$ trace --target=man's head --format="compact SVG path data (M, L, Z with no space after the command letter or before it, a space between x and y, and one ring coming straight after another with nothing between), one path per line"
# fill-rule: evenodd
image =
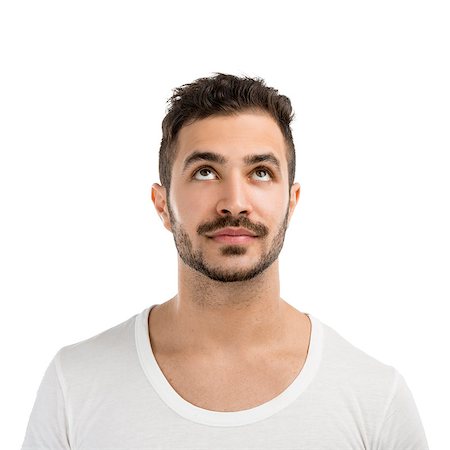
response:
M211 78L203 78L174 90L172 105L163 121L163 136L160 152L160 174L162 185L153 184L152 198L165 227L172 232L179 255L186 265L212 279L225 282L250 280L260 274L276 260L281 250L289 221L298 199L300 185L293 183L295 172L295 153L289 124L293 116L290 100L272 88L266 87L261 79L240 78L230 75L219 74ZM241 227L256 236L251 238L216 238L211 235L226 227Z
M266 86L264 80L260 78L240 77L228 74L219 73L215 76L200 78L193 82L174 89L173 94L168 101L169 107L162 123L162 138L159 153L159 172L161 184L169 193L171 184L173 163L177 154L177 140L180 129L184 126L197 120L217 115L228 116L248 110L262 110L271 116L279 126L286 142L286 156L288 164L288 189L292 186L295 177L296 155L290 124L295 116L289 98L279 94L276 89Z

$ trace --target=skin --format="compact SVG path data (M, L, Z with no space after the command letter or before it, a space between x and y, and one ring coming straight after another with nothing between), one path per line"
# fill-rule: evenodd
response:
M299 199L300 185L296 182L288 190L288 172L285 141L278 124L265 112L243 112L233 116L214 116L183 126L178 135L176 158L173 165L170 192L157 183L152 184L151 198L165 228L172 232L178 253L178 293L171 299L153 309L151 314L154 339L161 354L177 353L185 355L191 353L206 355L217 360L237 360L251 355L284 352L309 338L309 319L280 298L279 262L278 257L283 245L285 233ZM238 244L218 243L206 236L226 226L247 228L260 236L249 243ZM229 160L225 165L209 161L198 161L183 172L183 162L193 151L209 151L219 153ZM272 152L280 162L280 171L266 161L247 167L242 159L249 154ZM257 170L261 166L267 167L271 173L262 168Z

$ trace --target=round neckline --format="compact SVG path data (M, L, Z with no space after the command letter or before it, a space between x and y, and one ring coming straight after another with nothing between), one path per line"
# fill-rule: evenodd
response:
M291 384L281 393L272 399L260 405L244 410L227 412L207 410L192 404L179 395L167 380L157 362L152 349L150 339L148 318L152 308L159 305L155 304L143 310L136 316L135 325L135 340L137 351L141 366L148 380L163 402L185 419L201 424L213 426L239 426L257 422L273 415L290 405L304 392L316 375L321 360L323 341L323 327L321 322L310 314L305 314L310 318L311 326L309 349L303 367Z

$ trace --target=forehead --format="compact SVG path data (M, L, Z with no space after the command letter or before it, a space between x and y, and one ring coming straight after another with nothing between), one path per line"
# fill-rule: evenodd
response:
M177 154L174 164L174 169L181 171L184 161L194 152L202 152L209 151L222 154L227 161L239 161L244 159L246 155L252 154L273 153L280 161L281 167L287 166L286 157L286 145L284 137L278 124L268 113L260 112L247 112L229 116L223 116L217 115L198 120L182 127L178 134L177 143Z

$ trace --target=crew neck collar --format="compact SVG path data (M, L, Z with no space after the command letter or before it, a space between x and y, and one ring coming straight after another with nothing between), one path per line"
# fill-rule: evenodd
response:
M311 332L308 353L302 369L290 385L281 393L274 398L258 406L245 410L228 412L214 411L205 409L192 404L179 395L166 379L157 362L151 346L148 321L149 314L152 308L159 305L155 304L143 310L136 316L135 325L135 342L141 366L147 378L162 400L173 410L181 416L196 423L213 426L239 426L254 423L267 418L287 407L297 399L306 389L316 375L322 357L323 337L323 324L311 314L307 314L311 322Z

